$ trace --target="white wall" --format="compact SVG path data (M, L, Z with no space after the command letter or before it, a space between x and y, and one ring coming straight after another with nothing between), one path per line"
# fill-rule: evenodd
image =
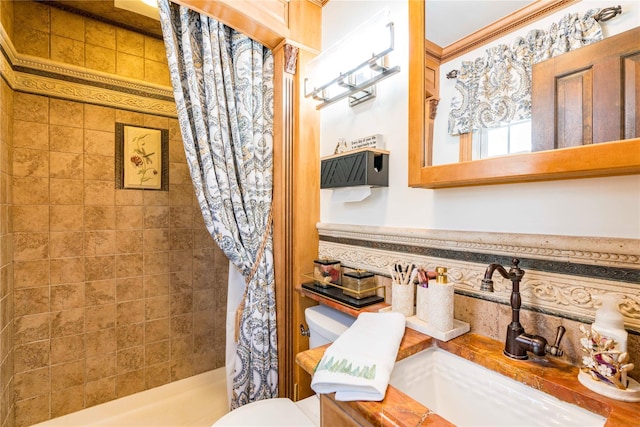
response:
M396 50L392 55L392 63L401 65L402 71L377 85L377 99L352 108L344 100L321 110L321 156L332 154L339 137L349 140L378 133L385 136L386 146L390 153L389 188L372 189L372 195L363 201L346 203L333 200L332 190L321 190L321 222L333 223L416 228L611 237L640 238L640 175L617 177L487 186L455 189L430 190L409 188L407 175L408 137L407 93L408 89L407 34L408 9L406 0L378 1L332 0L323 8L323 47L328 47L342 38L354 28L384 7L390 8L396 31ZM624 2L623 9L628 14L615 19L630 21L632 26L638 26L640 6L632 2ZM589 1L570 6L570 10L583 10L585 5L598 7L602 2ZM441 101L440 114L447 111ZM445 73L450 67L446 65L442 68Z

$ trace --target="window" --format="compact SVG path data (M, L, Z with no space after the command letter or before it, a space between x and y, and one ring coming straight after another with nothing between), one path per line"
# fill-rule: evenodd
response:
M532 147L531 142L531 119L510 123L500 127L481 129L473 133L473 160L511 154L531 152Z

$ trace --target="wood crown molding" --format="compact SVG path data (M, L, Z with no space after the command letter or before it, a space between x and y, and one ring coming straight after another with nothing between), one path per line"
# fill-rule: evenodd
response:
M494 22L454 43L441 48L441 54L439 58L442 63L449 61L453 59L518 29L545 16L552 14L580 0L541 0L535 2L516 11L499 20ZM427 45L426 52L432 56L436 53L439 46L427 40Z

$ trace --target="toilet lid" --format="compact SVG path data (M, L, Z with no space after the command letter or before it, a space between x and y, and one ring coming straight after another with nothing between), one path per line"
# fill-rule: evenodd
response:
M274 398L253 402L236 409L230 412L218 420L213 426L218 427L237 426L249 427L266 426L285 426L308 427L315 427L315 424L298 408L294 402L286 398Z

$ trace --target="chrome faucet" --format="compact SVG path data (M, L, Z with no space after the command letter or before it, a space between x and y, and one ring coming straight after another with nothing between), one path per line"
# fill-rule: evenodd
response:
M563 356L563 351L559 346L561 340L565 332L564 326L559 326L557 330L557 334L554 345L550 345L544 337L539 336L526 333L519 320L519 315L521 304L521 299L519 287L525 272L518 267L520 260L513 258L511 267L508 272L504 267L499 264L495 263L490 264L486 269L484 277L481 282L481 291L494 292L492 278L494 271L498 271L505 279L511 280L512 284L512 289L510 301L512 312L512 320L508 327L504 350L504 354L509 357L515 359L523 360L528 358L527 351L539 356L544 356L548 354L555 356Z

